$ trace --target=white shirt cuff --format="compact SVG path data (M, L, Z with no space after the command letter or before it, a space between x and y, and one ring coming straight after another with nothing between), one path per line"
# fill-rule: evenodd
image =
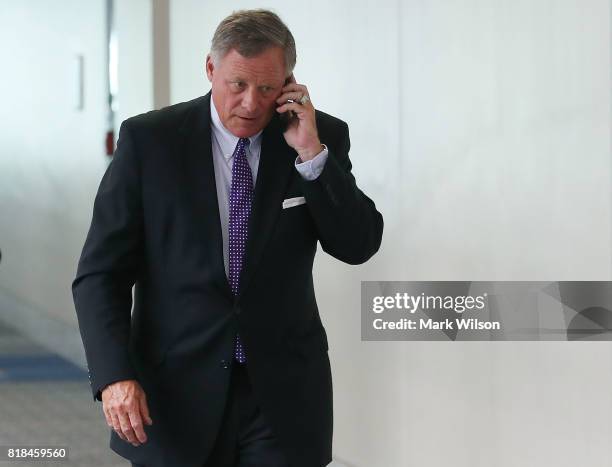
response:
M319 177L325 165L328 156L328 152L327 146L323 144L324 149L312 159L305 162L302 162L301 158L298 156L295 161L295 166L298 171L302 177L306 180L310 181L314 180Z

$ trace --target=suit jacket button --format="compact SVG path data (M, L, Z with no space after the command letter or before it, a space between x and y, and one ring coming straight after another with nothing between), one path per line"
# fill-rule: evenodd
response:
M222 367L225 369L229 369L230 367L230 362L224 359L222 360L221 361Z

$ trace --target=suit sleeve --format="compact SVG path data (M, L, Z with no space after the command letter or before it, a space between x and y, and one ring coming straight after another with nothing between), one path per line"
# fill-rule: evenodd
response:
M78 265L76 277L72 285L73 297L89 370L89 377L94 399L101 400L100 392L106 385L121 380L137 378L131 365L128 354L132 300L132 287L137 279L143 255L143 221L140 184L140 171L133 142L126 121L121 126L118 144L115 154L102 179L95 200L91 224Z
M349 157L350 142L347 124L343 122L340 143L335 145L334 149L329 148L329 153L323 170L317 178L311 181L302 179L303 192L317 228L321 245L324 251L336 258L349 264L362 264L377 252L381 244L383 228L383 217L377 210L374 202L357 187L355 179L351 172L352 166Z

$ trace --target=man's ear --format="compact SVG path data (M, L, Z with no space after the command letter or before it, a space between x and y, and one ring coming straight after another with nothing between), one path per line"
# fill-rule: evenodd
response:
M210 54L208 54L206 58L205 68L206 72L206 74L210 82L212 82L214 69L214 65Z

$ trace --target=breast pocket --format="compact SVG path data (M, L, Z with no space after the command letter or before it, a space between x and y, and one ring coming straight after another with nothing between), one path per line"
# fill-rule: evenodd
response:
M278 239L284 239L291 238L295 235L299 237L304 234L309 238L313 232L314 226L312 217L308 208L307 200L298 192L289 192L284 196L282 201L278 207L279 211L277 229Z
M305 197L301 196L296 196L284 199L281 206L283 210L285 210L301 206L306 204L306 200Z

